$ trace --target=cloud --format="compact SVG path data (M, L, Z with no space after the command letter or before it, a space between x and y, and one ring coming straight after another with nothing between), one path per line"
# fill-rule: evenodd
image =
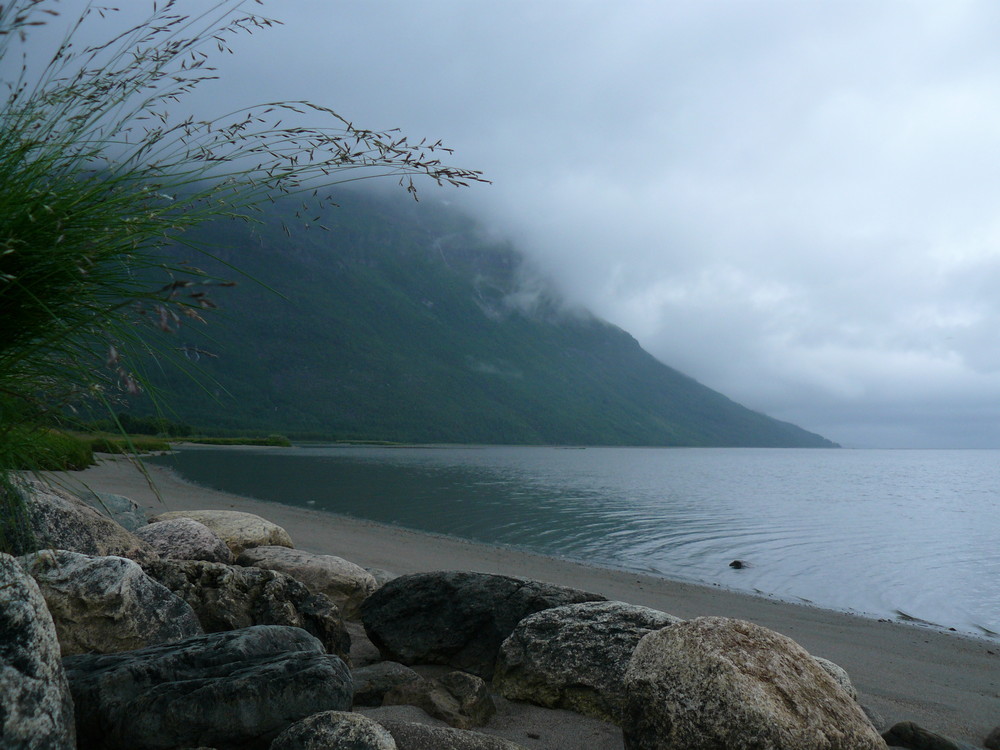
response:
M697 4L643 0L511 0L505 3L300 0L263 6L285 26L235 42L235 55L218 60L222 79L195 98L197 107L215 111L261 100L306 98L329 105L359 124L444 139L461 165L484 169L495 185L443 196L476 212L493 230L513 239L570 299L633 333L654 355L737 400L845 443L872 445L1000 445L1000 420L995 419L1000 377L1000 104L1000 5L989 0L855 0L826 4L781 0L714 0Z

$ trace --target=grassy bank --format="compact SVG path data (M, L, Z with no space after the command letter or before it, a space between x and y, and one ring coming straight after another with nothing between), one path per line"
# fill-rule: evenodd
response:
M18 470L53 471L82 470L94 464L93 449L90 441L66 432L23 425L8 428L5 432L3 444L4 451L3 466Z

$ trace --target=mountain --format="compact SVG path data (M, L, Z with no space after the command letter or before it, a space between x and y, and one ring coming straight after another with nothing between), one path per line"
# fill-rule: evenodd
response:
M305 229L288 202L268 207L254 232L243 222L218 221L195 238L213 251L212 262L181 248L172 251L175 261L187 261L230 279L236 268L252 280L213 295L223 309L212 313L210 325L184 324L170 341L207 386L150 368L149 377L169 393L170 416L202 429L261 430L339 439L450 443L681 446L834 446L822 437L747 409L653 358L626 332L584 311L567 309L551 286L531 273L523 257L511 245L488 238L469 218L442 204L407 202L373 194L349 192L336 195L337 204Z

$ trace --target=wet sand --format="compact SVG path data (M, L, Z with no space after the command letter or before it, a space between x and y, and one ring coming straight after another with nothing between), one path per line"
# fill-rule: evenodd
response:
M141 472L125 460L110 459L84 472L59 475L62 481L131 497L151 515L170 510L217 509L241 510L262 516L285 528L299 549L336 555L366 567L377 567L399 574L432 570L459 569L528 577L597 592L614 599L652 607L684 618L711 615L741 618L769 627L794 639L814 655L829 659L846 669L861 696L861 702L878 712L889 726L898 721L914 721L932 731L978 745L994 726L1000 725L1000 641L974 638L926 627L876 620L735 592L718 587L693 585L640 574L599 568L550 557L427 534L306 509L235 496L192 485L162 467L148 466L156 487L155 493ZM494 732L530 747L585 747L601 750L622 747L619 732L565 712L546 712L563 718L543 728L550 740L525 738L526 727L508 716L509 732L499 722ZM559 722L562 735L551 734ZM524 707L525 714L541 711Z

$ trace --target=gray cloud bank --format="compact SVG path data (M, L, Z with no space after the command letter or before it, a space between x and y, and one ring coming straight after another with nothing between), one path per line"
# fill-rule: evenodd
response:
M990 0L844 0L825 4L783 0L646 1L540 0L373 0L361 3L298 0L262 6L285 25L237 42L234 55L218 61L224 81L202 90L197 105L219 109L265 100L306 98L330 106L361 125L438 138L456 149L455 162L484 170L495 184L459 193L424 189L424 199L457 200L514 241L556 280L567 297L633 333L652 354L740 402L853 447L1000 447L1000 45L1000 5Z

